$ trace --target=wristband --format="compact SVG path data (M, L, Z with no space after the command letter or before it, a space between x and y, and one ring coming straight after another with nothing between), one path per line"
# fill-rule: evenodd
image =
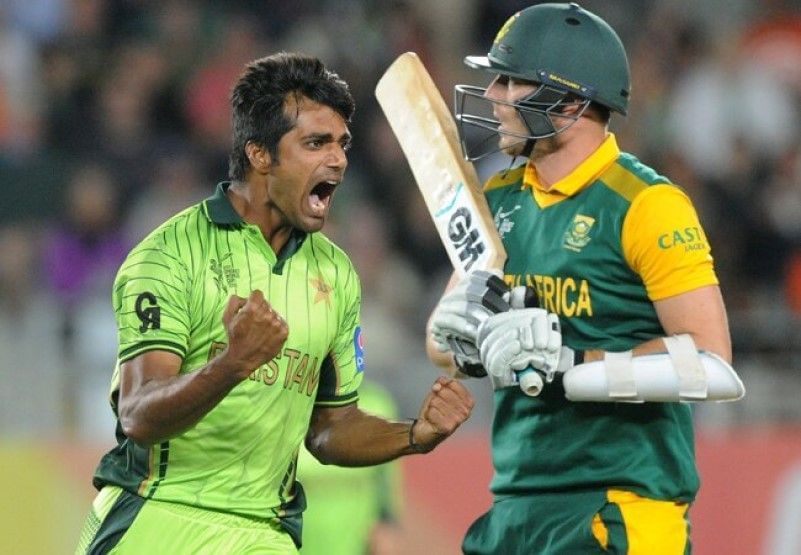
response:
M413 430L418 420L418 418L411 419L411 424L409 429L408 438L408 443L410 447L414 453L424 453L426 452L425 448L421 445L415 442L413 434Z

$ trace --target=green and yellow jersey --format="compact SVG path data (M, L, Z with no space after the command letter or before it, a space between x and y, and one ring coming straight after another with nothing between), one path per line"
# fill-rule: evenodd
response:
M484 190L508 255L505 271L507 283L536 287L542 307L560 316L564 344L574 349L628 350L645 341L665 335L652 304L656 301L717 282L709 246L692 204L684 192L631 155L620 152L612 134L586 161L547 191L541 186L531 163L499 174L489 180ZM694 458L694 444L690 406L678 403L574 403L566 400L560 377L537 398L526 397L516 386L498 389L493 427L494 491L497 495L615 486L657 499L693 500L699 484Z
M116 414L120 364L150 350L170 351L182 357L181 374L196 371L226 347L227 335L222 323L222 313L231 294L246 298L255 289L261 289L269 303L288 323L289 335L279 355L253 372L192 428L149 449L135 444L117 427L118 446L104 456L94 476L96 488L112 483L142 497L260 518L291 517L300 513L305 503L302 491L295 483L296 460L314 405L336 406L355 402L364 364L359 322L360 292L359 280L347 255L320 233L306 235L296 231L280 254L274 253L257 226L245 223L236 213L225 195L228 184L222 183L211 198L172 217L133 249L119 271L112 293L118 327L120 353L112 384L112 406Z

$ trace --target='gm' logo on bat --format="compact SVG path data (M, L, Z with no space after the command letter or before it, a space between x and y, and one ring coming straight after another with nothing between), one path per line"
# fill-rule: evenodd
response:
M472 226L472 216L469 210L463 206L455 210L448 223L448 237L458 254L462 266L465 271L469 271L472 266L475 262L485 250L485 246L480 237L479 232Z

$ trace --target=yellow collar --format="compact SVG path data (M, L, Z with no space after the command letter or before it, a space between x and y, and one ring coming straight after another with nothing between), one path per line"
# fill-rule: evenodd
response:
M618 159L620 153L614 133L610 133L597 149L566 176L546 190L540 182L534 165L530 160L526 167L524 175L523 186L531 188L534 199L540 207L547 207L575 195L591 183L613 163Z

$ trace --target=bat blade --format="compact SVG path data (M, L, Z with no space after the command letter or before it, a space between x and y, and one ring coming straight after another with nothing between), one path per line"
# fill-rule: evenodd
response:
M502 269L506 255L473 165L463 158L455 123L447 106L423 64L415 53L407 52L396 59L385 72L376 86L375 95L405 155L453 267L461 276L473 269Z

